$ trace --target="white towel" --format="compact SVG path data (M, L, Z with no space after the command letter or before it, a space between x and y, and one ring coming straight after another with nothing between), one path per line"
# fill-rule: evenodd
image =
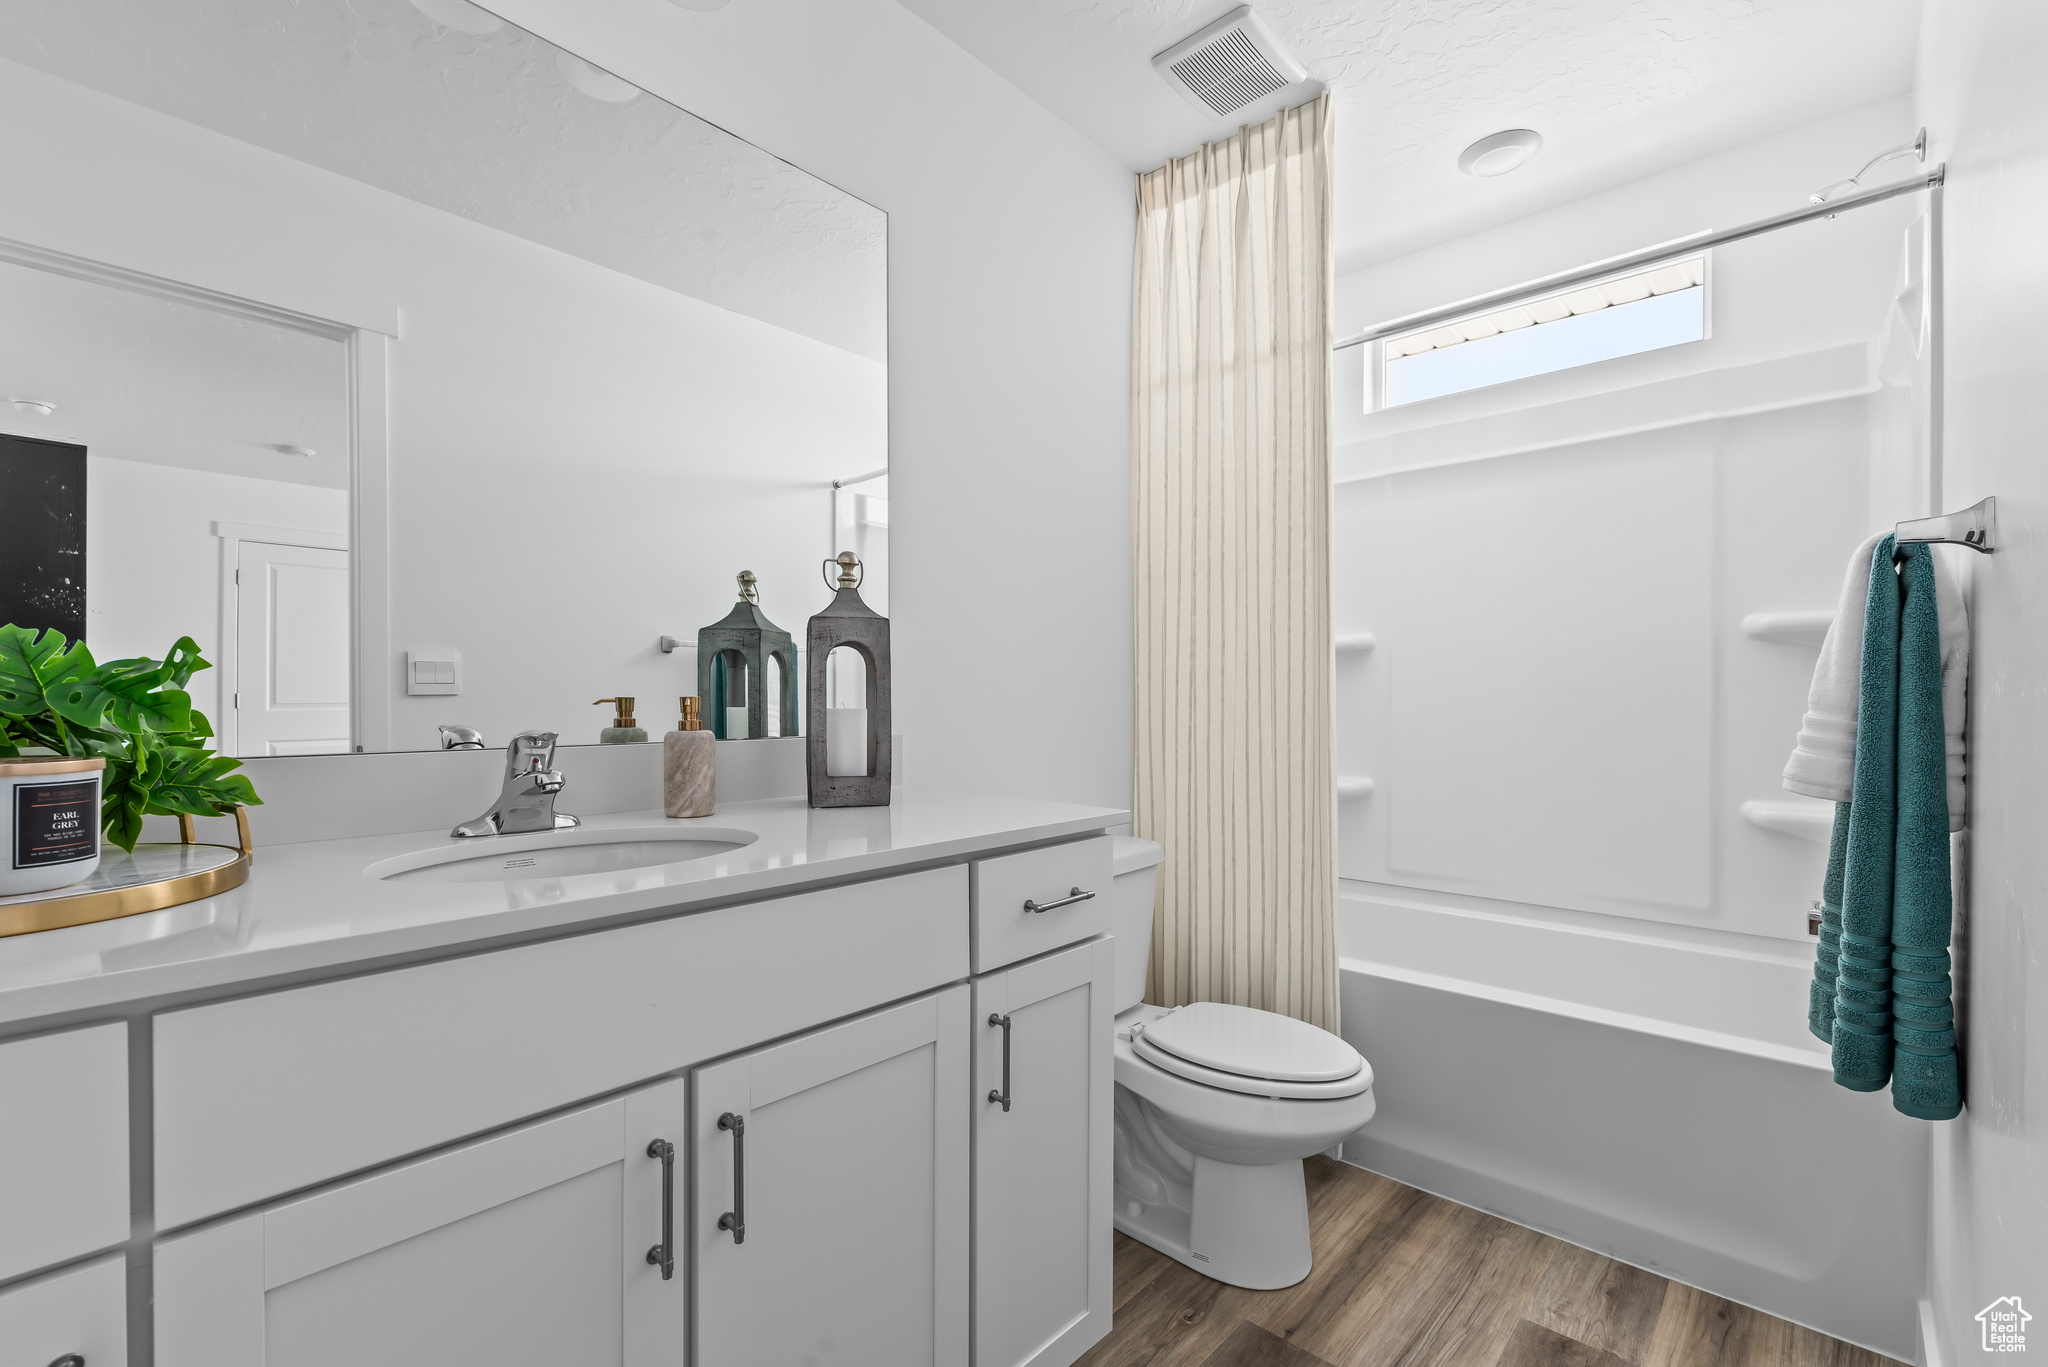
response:
M1882 532L1861 543L1850 557L1834 618L1822 644L1798 738L1784 773L1783 786L1793 792L1838 803L1851 800L1861 659L1871 557Z
M1791 791L1838 803L1851 800L1864 620L1873 550L1884 532L1863 541L1850 558L1833 622L1822 645L1796 745L1784 771L1783 786ZM1965 737L1969 628L1966 606L1945 556L1937 550L1933 556L1941 639L1947 763L1947 792L1951 831L1962 830L1965 812Z

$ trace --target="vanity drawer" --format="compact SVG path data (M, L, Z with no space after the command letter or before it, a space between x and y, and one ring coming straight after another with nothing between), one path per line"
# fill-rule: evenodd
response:
M957 866L668 919L161 1014L154 1032L156 1219L160 1231L365 1169L959 980L968 972L967 870Z
M127 1360L126 1323L127 1279L125 1254L113 1254L101 1259L0 1290L0 1363L34 1366L62 1361L66 1355L77 1355L87 1367L123 1367Z
M1112 837L1104 836L973 862L971 877L974 973L980 974L1111 930ZM1069 903L1047 911L1026 910L1026 903L1042 905L1064 901ZM1094 896L1070 902L1076 889Z
M127 1024L112 1023L0 1043L0 1278L12 1277L123 1243L129 1235Z

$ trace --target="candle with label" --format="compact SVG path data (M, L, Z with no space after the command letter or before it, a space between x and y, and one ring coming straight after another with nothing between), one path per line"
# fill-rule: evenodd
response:
M0 896L45 891L81 882L96 872L100 859L100 798L104 759L55 756L0 757L0 801L4 801L8 856L0 866Z

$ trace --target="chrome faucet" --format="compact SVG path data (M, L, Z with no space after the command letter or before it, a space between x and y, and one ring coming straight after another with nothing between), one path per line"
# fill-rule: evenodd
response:
M481 750L487 747L481 732L474 728L462 725L443 724L438 727L441 748L445 750Z
M495 806L478 818L454 827L450 836L460 838L536 832L572 828L581 824L576 816L554 812L554 802L567 780L553 766L556 732L525 732L516 736L507 748L507 764L503 788Z

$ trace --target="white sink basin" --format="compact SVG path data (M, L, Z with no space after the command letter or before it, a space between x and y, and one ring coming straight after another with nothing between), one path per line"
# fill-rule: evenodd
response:
M752 843L757 837L751 832L697 828L673 830L639 829L586 829L529 835L478 838L380 861L363 870L367 876L381 880L441 883L512 882L620 872L688 862L725 853Z

